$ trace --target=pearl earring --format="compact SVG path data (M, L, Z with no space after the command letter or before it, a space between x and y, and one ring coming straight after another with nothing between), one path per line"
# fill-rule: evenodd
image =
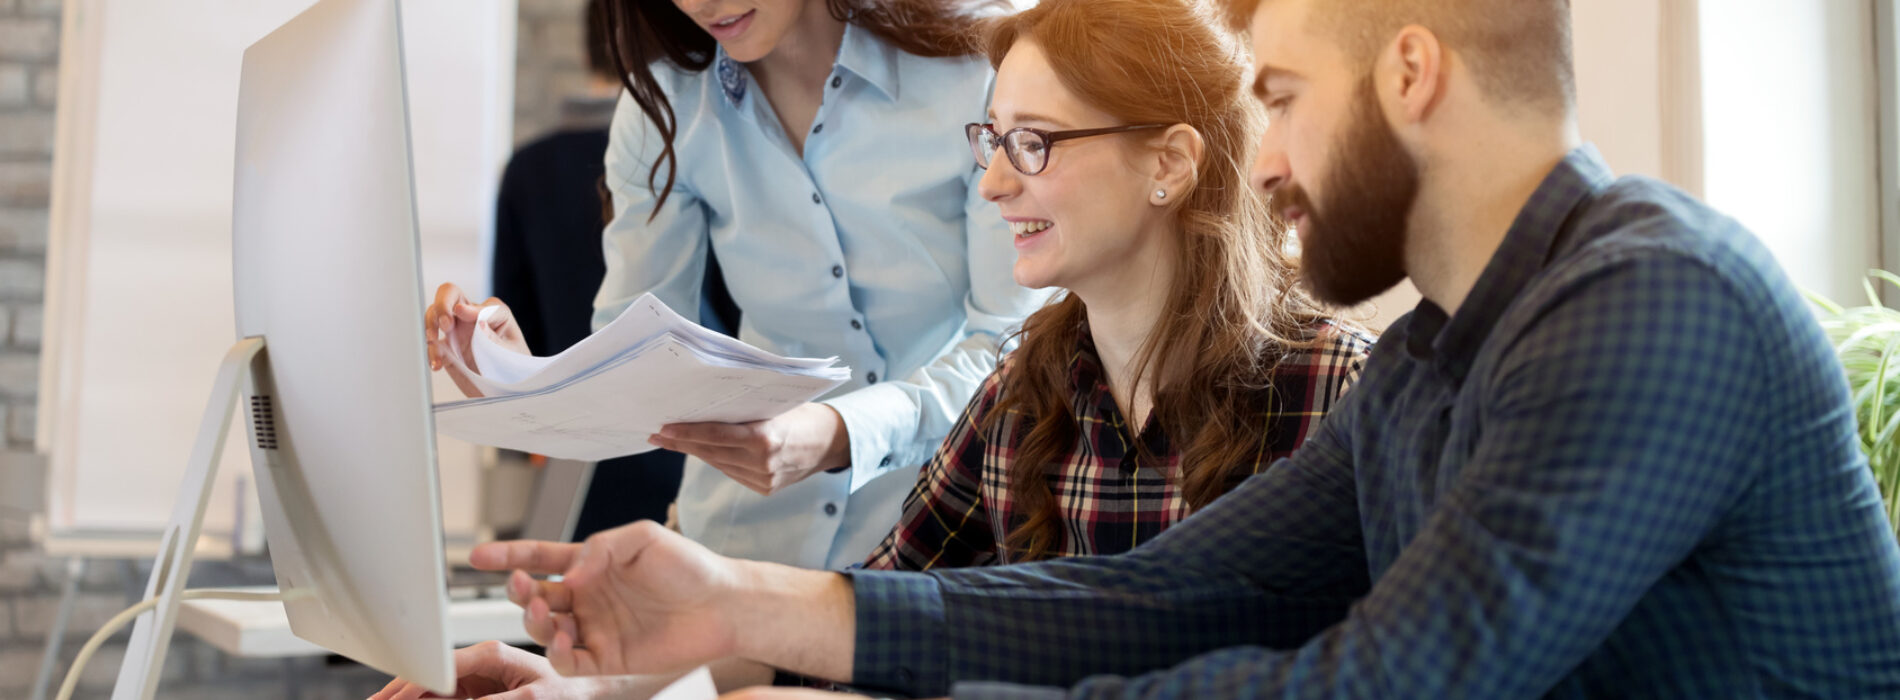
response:
M1167 196L1167 191L1158 189L1155 193L1155 196L1159 199L1165 199Z

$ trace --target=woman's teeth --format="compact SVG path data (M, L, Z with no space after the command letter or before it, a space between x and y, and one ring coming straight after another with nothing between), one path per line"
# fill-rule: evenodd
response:
M1012 221L1010 223L1012 232L1019 237L1031 235L1038 233L1052 226L1052 222L1046 221Z
M730 26L734 24L738 21L743 18L743 15L739 15L716 23L712 26L723 27Z

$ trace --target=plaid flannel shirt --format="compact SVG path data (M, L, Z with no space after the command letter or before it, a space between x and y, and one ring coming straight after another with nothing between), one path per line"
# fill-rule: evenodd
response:
M1152 415L1137 437L1130 429L1110 390L1086 322L1077 329L1076 349L1070 367L1073 418L1079 430L1074 446L1059 455L1046 475L1062 517L1063 537L1050 551L1055 556L1110 554L1128 551L1188 516L1189 508L1180 488L1180 455ZM1029 424L1018 416L1007 416L984 430L1012 361L1007 356L982 386L910 493L896 528L871 555L865 568L915 570L1010 563L1004 543L1013 523L1021 522L1009 493L1009 471ZM1317 331L1319 346L1294 350L1276 364L1268 387L1259 392L1260 419L1268 426L1244 478L1293 453L1359 375L1374 338L1354 328L1323 321ZM1138 438L1145 449L1134 449Z
M1131 553L925 573L852 571L856 602L855 682L861 686L973 698L1084 697L1200 698L1205 697L1900 697L1900 554L1858 442L1844 374L1812 314L1763 246L1736 223L1661 182L1612 176L1593 148L1584 146L1562 161L1533 194L1454 317L1427 301L1382 336L1359 383L1297 453Z

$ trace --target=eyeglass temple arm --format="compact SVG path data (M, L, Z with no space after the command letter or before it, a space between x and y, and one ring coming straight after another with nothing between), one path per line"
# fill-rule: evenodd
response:
M1045 134L1045 141L1052 143L1063 140L1146 129L1167 127L1171 124L1147 124L1131 125L1093 129L1067 131Z

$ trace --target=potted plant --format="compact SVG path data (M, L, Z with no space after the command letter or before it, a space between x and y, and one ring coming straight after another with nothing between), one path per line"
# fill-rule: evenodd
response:
M1888 519L1900 534L1900 309L1887 308L1879 301L1874 278L1900 287L1900 275L1874 269L1863 282L1869 298L1869 306L1845 308L1810 292L1810 301L1822 309L1821 324L1835 347L1848 378L1854 410L1858 419L1860 441L1887 508Z

